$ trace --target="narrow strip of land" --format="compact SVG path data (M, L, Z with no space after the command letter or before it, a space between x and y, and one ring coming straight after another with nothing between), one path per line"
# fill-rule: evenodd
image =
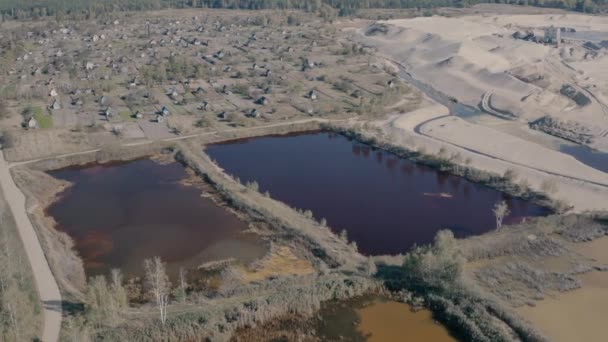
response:
M514 165L523 167L550 175L566 178L575 181L583 182L606 188L608 184L574 176L566 175L562 173L534 167L529 165L506 159L480 151L476 149L460 145L425 133L421 131L421 128L428 123L450 116L452 114L435 117L424 121L414 127L414 133L418 134L445 144L447 144L466 151L489 158L497 160Z
M58 341L62 317L62 301L60 292L58 286L52 273L34 228L30 221L26 212L25 197L15 184L11 175L9 167L1 153L0 164L0 184L15 220L18 232L22 241L31 266L39 295L42 302L43 310L43 328L41 340L45 342L53 342Z
M324 119L313 118L309 119L306 119L273 124L268 125L229 129L228 130L205 132L154 140L150 139L123 144L120 146L125 147L141 146L154 143L155 142L170 142L184 140L194 138L234 132L244 132L277 127L314 122L324 123L325 122L337 122L346 121L350 119ZM23 165L56 158L63 158L72 156L99 152L102 148L96 148L87 150L39 158L15 162L10 162L9 167L10 168L21 165Z

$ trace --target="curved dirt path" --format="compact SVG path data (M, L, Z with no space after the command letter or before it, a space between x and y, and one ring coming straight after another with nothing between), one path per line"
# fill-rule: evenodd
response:
M48 263L35 231L26 213L25 196L15 184L11 175L9 166L5 160L3 154L1 154L0 163L0 184L15 220L18 231L30 263L43 309L43 328L41 340L45 342L55 342L59 340L59 335L62 317L62 301L59 289Z
M432 118L419 123L413 129L414 133L442 143L456 147L472 153L486 157L533 170L555 176L561 177L575 181L587 183L601 187L606 188L608 187L608 183L603 183L585 178L568 175L558 172L536 167L515 161L502 158L498 156L483 152L477 149L465 146L424 133L421 129L424 126L434 121L448 117L454 114L449 114Z

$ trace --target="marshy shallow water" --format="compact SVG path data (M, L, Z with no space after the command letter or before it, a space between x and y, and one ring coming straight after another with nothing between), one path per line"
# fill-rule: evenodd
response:
M470 182L460 177L450 175L351 140L341 135L325 132L317 132L294 135L261 137L206 146L206 153L212 158L228 173L240 178L241 182L258 181L261 192L269 191L272 197L297 208L310 209L318 219L325 218L335 231L347 230L349 239L356 241L361 252L372 255L402 253L415 244L421 245L431 242L438 230L449 227L459 237L481 234L494 228L495 222L491 208L499 201L506 200L512 213L505 219L505 223L514 223L525 217L546 215L548 210L535 204L515 198L490 188Z
M57 223L57 229L66 232L75 242L75 248L83 260L86 273L90 275L106 273L110 268L119 267L129 276L142 274L144 258L159 256L168 264L169 274L175 274L179 267L193 268L207 261L234 258L243 263L249 263L265 254L266 246L256 235L243 233L247 225L228 210L219 206L213 200L201 196L202 191L194 186L188 186L181 183L187 176L185 168L179 163L161 164L148 159L127 162L73 167L49 172L52 176L72 183L46 211Z
M453 342L458 341L448 331L445 327L434 322L431 311L425 309L414 312L408 304L379 298L366 297L352 299L344 302L332 302L324 304L320 312L316 328L323 340L331 341L374 342L428 341L439 342Z

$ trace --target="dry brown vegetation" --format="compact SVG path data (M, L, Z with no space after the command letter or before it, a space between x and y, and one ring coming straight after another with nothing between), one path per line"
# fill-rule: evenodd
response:
M440 321L468 341L545 341L545 336L513 313L511 308L534 305L544 298L584 286L579 276L607 270L606 265L576 253L576 245L606 235L605 222L587 215L551 216L464 240L456 240L448 233L439 233L435 245L418 248L404 256L364 257L345 236L338 236L311 212L294 209L260 192L256 182L244 184L224 173L203 151L205 144L271 134L281 134L329 128L390 152L549 206L562 213L569 205L550 199L558 186L549 180L535 193L513 169L501 175L477 169L460 154L451 154L444 147L436 154L404 149L377 129L357 122L383 119L388 112L395 114L408 112L425 101L365 46L346 39L337 29L361 23L343 22L333 25L309 14L293 12L204 11L169 11L128 14L116 24L110 21L70 22L38 21L11 28L11 36L23 39L10 62L0 68L7 76L7 83L0 86L0 126L6 159L31 162L11 168L14 179L27 198L27 210L65 299L73 303L61 340L70 341L101 340L228 340L236 330L235 340L320 340L309 331L309 319L327 300L348 298L383 288L411 304L429 307ZM181 161L193 176L183 184L211 189L208 195L249 223L271 246L269 254L248 267L224 260L202 266L170 286L159 270L160 285L152 279L122 279L119 273L87 280L80 260L69 236L54 229L55 223L43 211L68 184L50 177L45 171L81 164L161 155L163 161ZM3 313L7 312L6 292L23 303L35 303L30 275L5 256L22 250L5 248L0 256L0 267L14 279L0 279ZM31 337L40 323L36 304L22 307L22 321L9 320L2 333L6 340L17 339L14 327L27 324ZM421 15L420 9L397 12L370 11L370 18ZM38 122L37 128L24 126L32 117ZM160 117L163 106L171 113ZM10 234L4 241L17 241ZM52 108L58 98L61 108Z

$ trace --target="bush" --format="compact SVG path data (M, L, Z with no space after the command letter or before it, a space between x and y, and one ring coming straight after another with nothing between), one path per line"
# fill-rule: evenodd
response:
M404 271L414 288L429 289L427 288L440 289L449 287L459 280L460 280L465 260L460 254L452 231L448 230L442 230L437 233L433 246L417 247L405 256L403 265Z

